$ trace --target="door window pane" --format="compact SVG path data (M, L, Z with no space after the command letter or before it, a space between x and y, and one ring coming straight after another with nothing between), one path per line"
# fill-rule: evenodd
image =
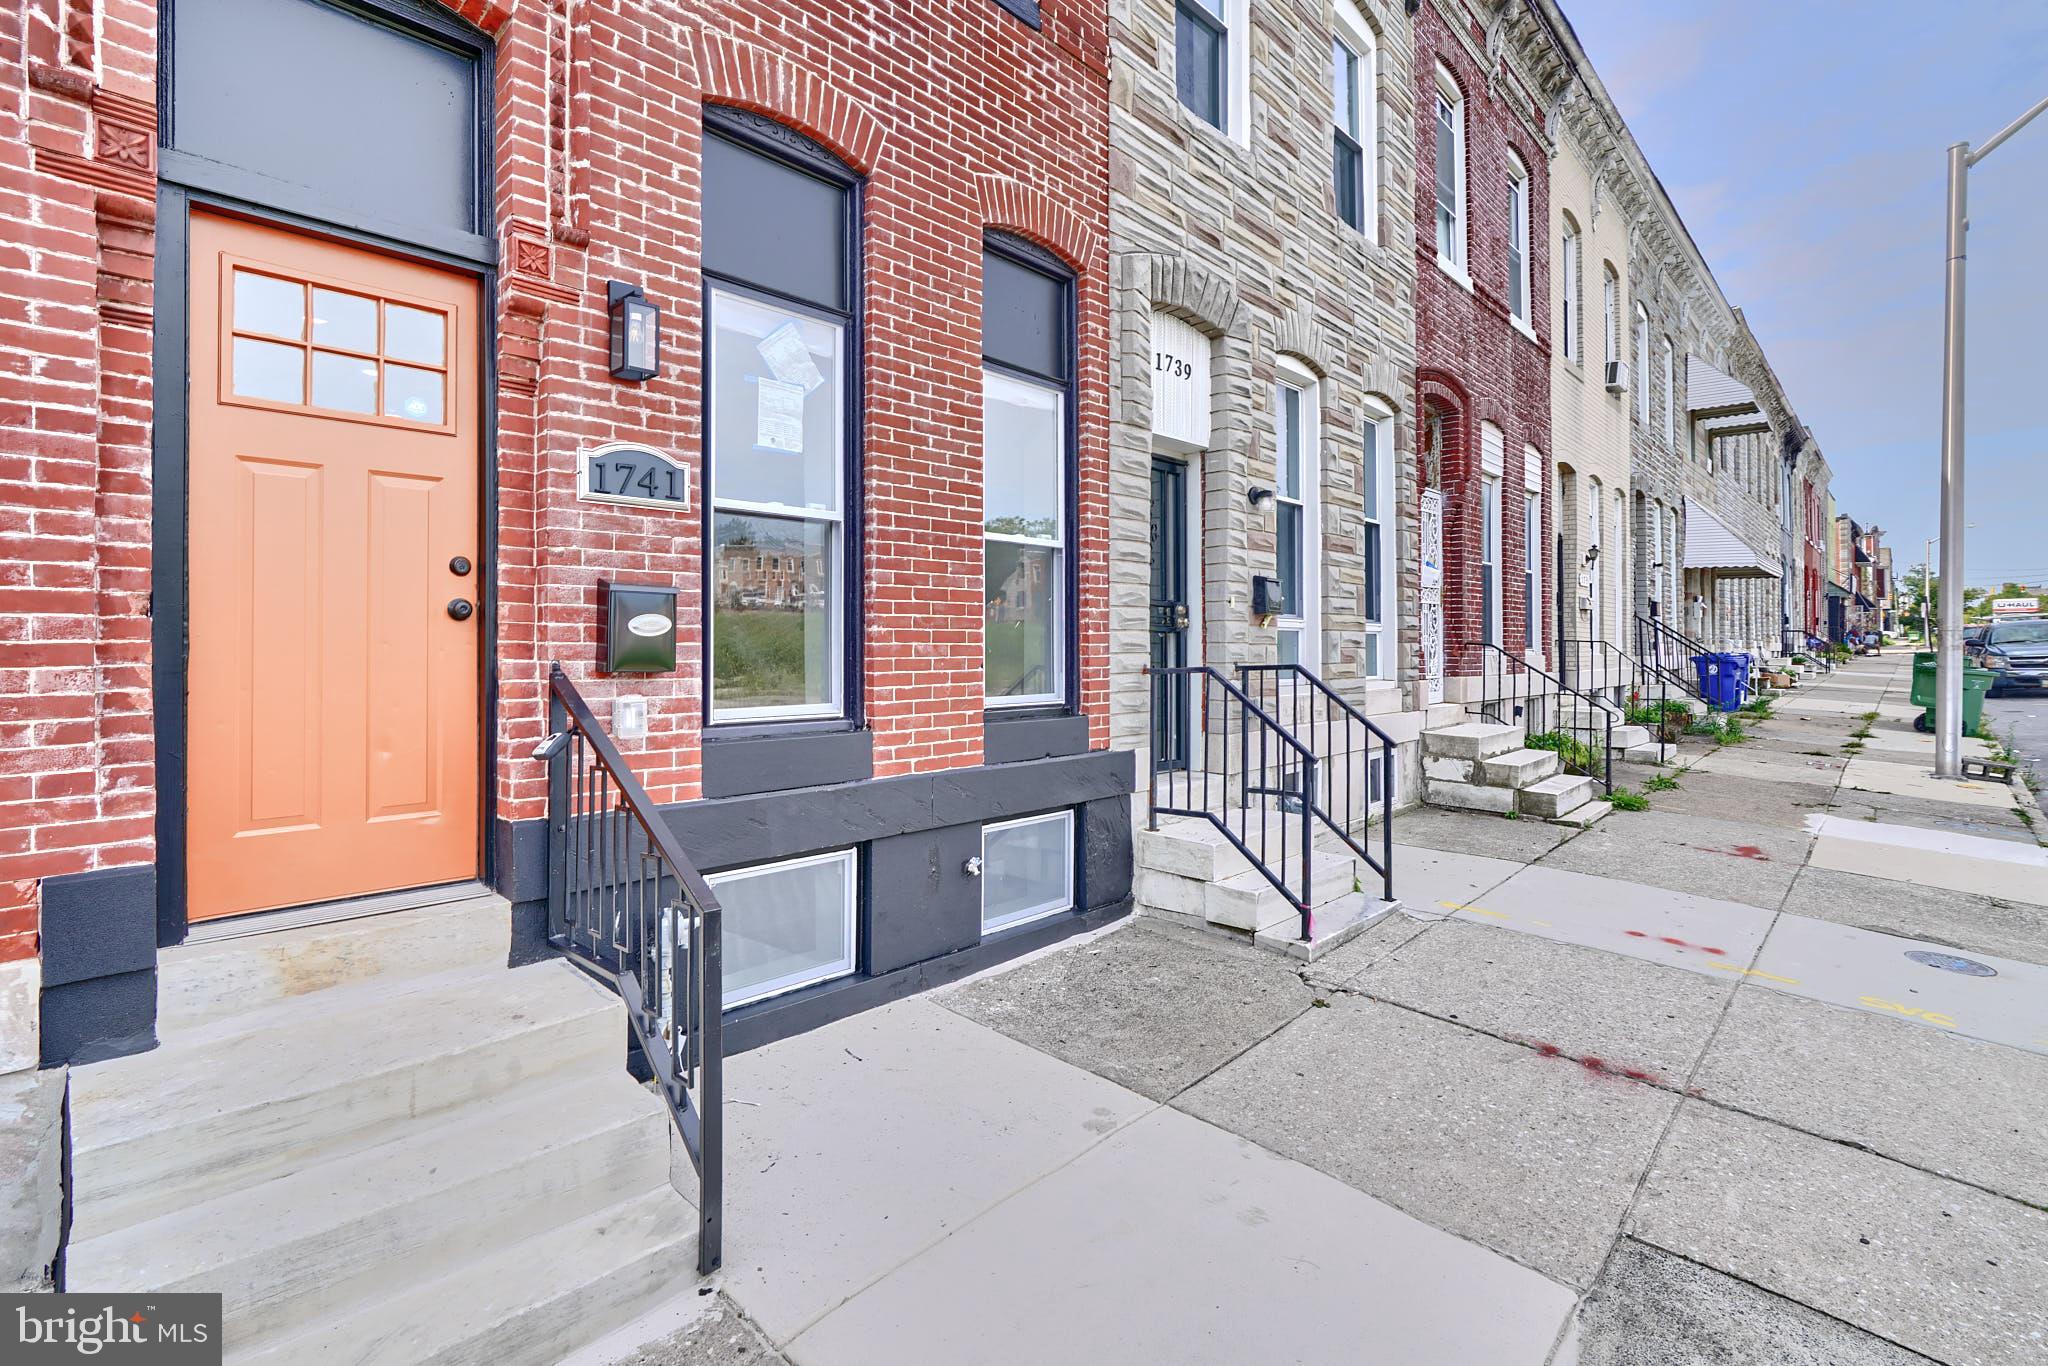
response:
M369 354L378 353L377 304L375 299L316 287L313 291L313 340L319 345Z
M1048 698L1060 692L1056 582L1059 572L1059 555L1053 548L993 539L986 542L985 601L985 685L990 702Z
M302 403L305 396L304 366L306 353L299 347L238 337L232 342L232 392L238 396L287 403Z
M305 287L299 283L238 269L233 272L233 330L255 332L298 340L303 339L305 332Z
M377 410L377 361L357 356L315 351L312 360L312 402L315 406L360 414L375 414Z
M1061 813L983 827L983 934L1073 907L1073 820L1071 812Z
M817 715L838 709L838 601L836 523L717 512L713 517L712 702L714 718L729 719L770 710L803 710Z
M712 427L713 495L718 500L834 512L841 507L840 451L844 426L842 404L843 328L790 310L723 292L712 297Z
M387 304L385 312L385 334L384 353L393 358L435 366L443 365L445 356L445 315L395 304Z
M856 856L847 852L716 874L709 877L723 911L723 1004L725 1008L852 972L855 966L855 926Z
M387 416L436 425L444 422L443 377L441 372L388 363L385 367L383 412Z

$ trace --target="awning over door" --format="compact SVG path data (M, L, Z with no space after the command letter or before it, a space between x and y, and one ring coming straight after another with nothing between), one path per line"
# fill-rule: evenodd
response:
M1847 600L1851 597L1850 591L1831 579L1825 582L1825 594L1828 599Z
M1733 436L1769 431L1769 424L1751 389L1736 379L1696 356L1687 356L1687 396L1691 418L1708 437Z
M1709 570L1732 577L1782 577L1777 560L1754 550L1721 521L1696 502L1688 501L1686 508L1686 536L1683 563L1685 570Z

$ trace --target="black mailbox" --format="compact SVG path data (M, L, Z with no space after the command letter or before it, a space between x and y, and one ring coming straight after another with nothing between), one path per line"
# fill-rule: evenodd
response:
M1283 610L1284 592L1280 579L1272 576L1256 575L1252 579L1252 611L1255 616L1263 618L1278 615Z
M677 667L676 636L676 589L665 587L604 582L602 588L605 618L605 671L613 673L654 673L672 671Z

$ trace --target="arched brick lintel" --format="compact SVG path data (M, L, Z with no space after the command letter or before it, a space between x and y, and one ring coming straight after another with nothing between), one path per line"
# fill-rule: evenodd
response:
M695 64L703 100L756 112L786 124L824 145L862 176L872 173L879 160L886 134L881 119L812 67L780 53L773 53L717 32L695 32Z
M981 174L975 177L983 227L1020 235L1053 253L1078 273L1086 275L1095 273L1100 249L1099 233L1091 225L1048 193L1009 177Z

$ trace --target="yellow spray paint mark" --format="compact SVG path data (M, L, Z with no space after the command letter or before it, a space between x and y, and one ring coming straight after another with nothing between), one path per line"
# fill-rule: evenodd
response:
M1948 1015L1872 996L1860 996L1859 1003L1873 1010L1894 1012L1906 1017L1920 1020L1938 1027L1953 1029L1957 1027L1955 1021Z
M1462 911L1477 915L1500 920L1507 920L1512 918L1508 915L1483 909L1475 905L1445 901L1439 901L1441 906L1454 911Z
M1758 969L1744 967L1737 965L1719 962L1709 961L1706 965L1713 969L1766 980L1788 985L1799 985L1799 980L1781 976Z

